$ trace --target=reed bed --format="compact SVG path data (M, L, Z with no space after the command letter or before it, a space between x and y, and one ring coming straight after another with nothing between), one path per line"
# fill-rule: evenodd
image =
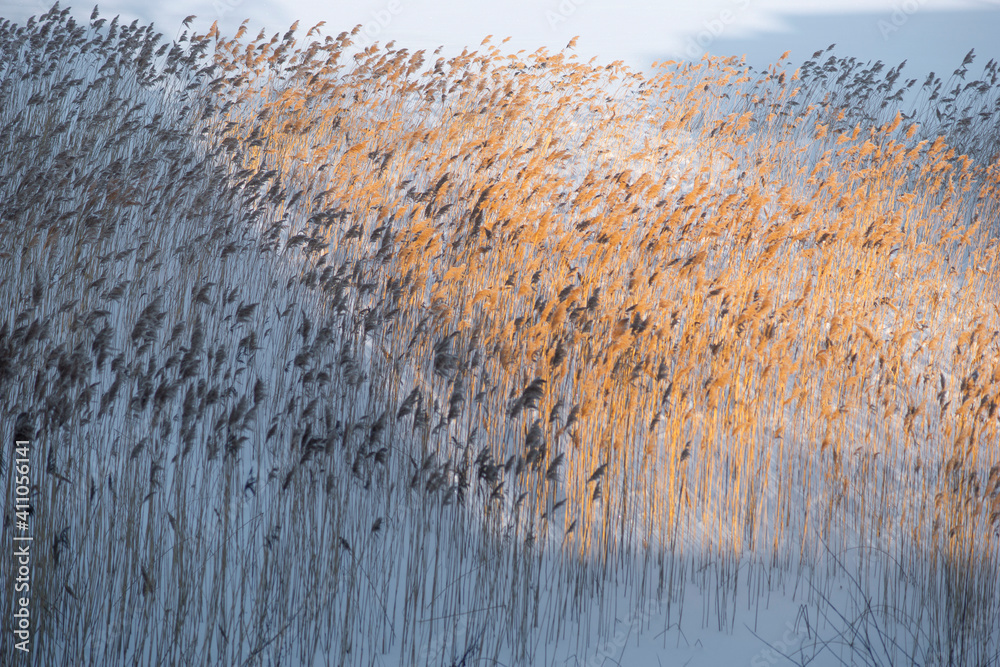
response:
M351 33L259 36L181 33L169 43L150 28L99 17L80 23L58 5L37 20L0 26L0 407L6 443L18 416L34 430L35 622L35 664L562 664L570 654L582 665L630 610L648 609L639 629L671 645L690 627L731 632L737 623L754 625L770 592L793 588L814 620L792 659L854 663L993 664L1000 653L1000 525L998 216L1000 113L996 62L967 83L972 53L949 80L919 80L822 51L795 70L782 61L761 73L734 59L662 64L647 74L544 51L512 54L490 41L451 59L388 45L354 49ZM2 551L4 610L11 606L11 553ZM18 660L5 627L0 652L5 664ZM6 447L1 475L9 498L13 478Z

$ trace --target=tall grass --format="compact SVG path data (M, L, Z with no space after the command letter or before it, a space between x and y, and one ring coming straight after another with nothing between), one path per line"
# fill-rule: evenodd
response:
M495 44L450 59L389 47L351 48L352 33L260 36L183 33L171 44L148 28L92 17L81 25L59 6L25 26L2 24L0 183L0 393L6 442L18 413L27 412L36 434L34 663L376 664L549 664L557 642L584 657L612 633L622 607L655 609L667 635L695 608L701 625L727 631L756 617L769 590L795 585L823 621L795 657L850 661L991 664L1000 652L998 387L998 106L996 62L965 84L972 54L948 82L927 78L909 109L900 109L901 73L818 53L797 71L780 64L758 73L734 59L662 64L651 73L578 61L565 53L507 54ZM14 569L3 550L5 610ZM12 486L8 448L3 460L6 498ZM16 659L5 627L0 656Z

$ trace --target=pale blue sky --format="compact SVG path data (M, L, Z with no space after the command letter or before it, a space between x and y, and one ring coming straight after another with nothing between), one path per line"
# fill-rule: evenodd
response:
M748 54L751 65L762 67L788 49L797 65L817 50L837 42L836 54L866 61L880 59L892 66L907 58L906 74L916 79L930 70L948 76L971 47L976 49L977 59L970 73L978 74L989 58L1000 58L1000 0L706 0L698 2L635 0L513 0L480 4L457 0L177 0L155 3L144 0L112 0L101 4L101 15L151 21L170 38L176 36L184 16L197 15L195 26L203 31L216 19L223 31L231 35L242 20L249 17L251 31L284 32L292 21L299 19L303 30L325 19L323 34L335 34L362 23L364 40L393 41L412 50L444 47L447 54L468 46L476 48L488 33L497 40L513 37L504 48L534 50L542 46L560 50L575 34L580 36L575 52L584 60L596 55L604 62L620 59L633 68L647 68L654 60L677 59L708 52L718 55ZM40 0L0 0L0 15L20 22L47 9L51 3ZM93 4L71 5L77 18L87 19Z

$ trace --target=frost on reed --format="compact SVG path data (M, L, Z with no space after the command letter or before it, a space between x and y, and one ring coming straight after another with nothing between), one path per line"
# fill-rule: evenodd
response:
M663 65L646 75L557 54L507 55L493 44L449 59L387 46L352 49L352 34L258 37L182 33L170 43L147 27L97 17L80 24L58 5L35 22L0 25L0 416L6 444L17 415L27 411L36 431L34 659L37 664L374 664L546 664L558 642L584 657L614 630L614 616L648 608L641 631L675 639L681 621L724 631L754 621L769 590L795 586L817 620L794 655L870 663L985 664L998 653L999 415L997 65L966 84L969 58L950 80L915 81L821 52L797 70L754 71L733 60ZM13 589L10 550L1 551L4 596ZM0 660L14 660L9 630L3 629ZM13 480L5 443L2 473L6 498ZM899 110L900 90L917 89L912 107ZM694 597L701 617L683 619Z

